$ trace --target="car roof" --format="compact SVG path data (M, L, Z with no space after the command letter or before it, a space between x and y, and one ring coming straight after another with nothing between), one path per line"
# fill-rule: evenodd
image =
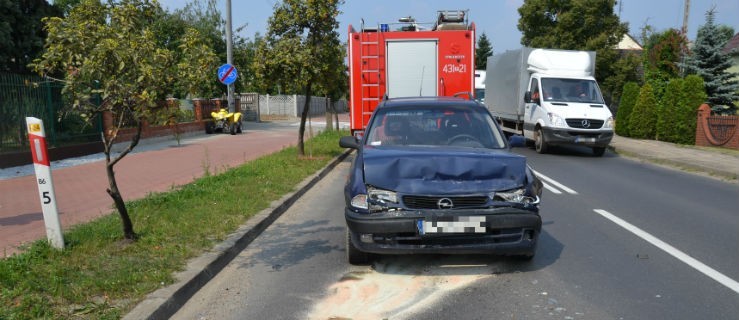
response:
M418 106L429 107L453 107L457 106L472 107L476 107L485 108L476 101L457 97L444 97L446 96L439 97L426 97L408 97L388 98L382 101L378 107L378 108L397 108Z

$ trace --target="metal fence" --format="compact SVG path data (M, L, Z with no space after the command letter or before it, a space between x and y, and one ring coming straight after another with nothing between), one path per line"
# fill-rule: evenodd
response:
M63 85L57 82L48 81L37 76L6 73L0 72L0 153L26 151L28 142L25 121L25 117L35 117L43 120L48 143L52 147L83 142L95 141L100 139L101 125L99 119L91 125L75 114L62 112L65 103L61 92Z

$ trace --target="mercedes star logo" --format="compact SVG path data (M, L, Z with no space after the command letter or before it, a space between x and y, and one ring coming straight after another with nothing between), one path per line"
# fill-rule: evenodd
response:
M589 128L591 124L590 122L591 121L587 119L583 119L581 123L583 128Z
M441 209L450 209L454 207L452 200L448 198L441 198L437 203L438 208Z

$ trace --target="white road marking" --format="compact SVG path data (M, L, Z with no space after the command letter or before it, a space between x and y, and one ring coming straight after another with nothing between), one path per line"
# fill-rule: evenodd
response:
M555 194L562 194L562 192L546 183L547 182L542 182L544 188Z
M594 209L595 212L610 220L620 226L676 258L732 290L739 293L739 282L732 279L712 268L695 259L688 255L635 226L612 214L602 209Z
M532 169L532 170L538 177L570 194L578 194L577 192L567 187L548 177Z

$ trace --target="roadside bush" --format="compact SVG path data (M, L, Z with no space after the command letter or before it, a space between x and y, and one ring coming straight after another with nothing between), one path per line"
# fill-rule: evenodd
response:
M647 82L645 85L641 87L638 98L631 115L629 118L629 131L632 137L644 139L654 139L655 135L656 117L657 100L654 94L652 86Z
M688 126L685 122L685 118L681 113L685 111L680 105L684 100L684 81L680 78L674 78L669 81L663 99L659 102L659 106L657 114L656 135L657 140L672 142L679 140L679 132L685 131L682 127Z
M676 134L677 138L675 142L683 144L694 144L697 118L697 111L701 104L705 103L707 100L707 95L705 90L704 81L699 75L689 75L684 80L683 89L684 93L680 102L679 122L686 124L678 128Z
M616 117L616 125L615 130L618 135L626 137L630 136L628 127L629 119L639 94L639 87L637 83L633 82L628 82L624 85Z

